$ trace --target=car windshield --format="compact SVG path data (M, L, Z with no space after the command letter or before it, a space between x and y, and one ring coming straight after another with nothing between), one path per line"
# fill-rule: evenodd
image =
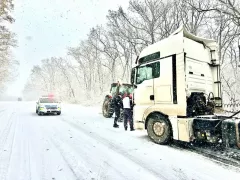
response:
M56 99L48 98L41 98L40 101L40 103L57 103L57 100Z

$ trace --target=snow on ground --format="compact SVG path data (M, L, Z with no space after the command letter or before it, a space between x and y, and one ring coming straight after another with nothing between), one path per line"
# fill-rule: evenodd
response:
M225 165L189 151L176 149L168 146L161 146L153 143L149 140L145 131L125 132L121 123L119 129L113 129L113 118L102 118L100 107L85 107L78 105L74 105L62 104L62 116L37 116L35 113L35 102L0 102L0 180L42 180L46 179L55 180L78 180L86 179L95 180L99 179L120 180L135 180L145 179L152 180L156 179L171 180L206 180L225 179L240 180L240 169Z

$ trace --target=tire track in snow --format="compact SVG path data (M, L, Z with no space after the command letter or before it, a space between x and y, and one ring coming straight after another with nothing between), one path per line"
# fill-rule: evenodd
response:
M76 156L72 151L72 149L67 148L66 143L58 136L62 134L62 132L59 133L54 126L51 130L50 132L46 127L42 127L43 132L46 134L48 134L48 140L49 140L51 145L53 146L55 150L59 152L60 156L68 169L76 179L77 180L92 179L90 178L86 178L86 176L90 174L90 171L82 164L78 162L78 158Z
M29 179L31 180L31 156L30 152L31 154L29 143L29 139L27 142L27 151L28 161L28 165Z
M30 124L28 134L35 134L30 138L31 148L31 164L33 165L31 170L32 174L32 179L47 180L55 179L58 180L68 180L73 179L75 180L79 178L74 175L71 170L68 166L66 160L68 163L68 158L72 156L71 152L65 149L61 141L54 141L57 137L54 136L55 132L54 131L54 126L58 126L59 120L50 116L43 118L37 118L33 121L29 121L28 124ZM63 148L65 152L60 152L59 146ZM35 162L36 164L35 169L33 168ZM84 179L80 177L79 180ZM80 168L75 171L81 170ZM68 155L68 151L71 155ZM65 153L68 157L65 157ZM63 156L66 158L64 160ZM68 164L72 165L71 163ZM71 168L74 169L74 167Z
M57 149L58 149L61 155L67 166L70 170L76 179L77 180L82 180L86 179L86 175L84 173L82 174L80 173L84 171L82 170L87 168L84 168L86 167L80 165L75 157L71 151L68 151L61 146L61 144L64 144L63 140L62 142L56 139L51 137L51 139L50 139L52 143L55 147ZM87 170L86 170L83 172L87 172Z
M27 124L22 121L21 122L21 130L20 134L19 134L21 138L20 141L21 142L20 147L20 152L21 160L20 158L21 163L20 165L21 169L20 170L20 174L21 180L31 180L31 174L30 153L29 138L26 133L26 127Z
M4 116L3 115L6 110L7 109L1 109L0 112L0 117Z
M43 145L41 152L43 153L41 153L42 159L41 163L42 163L41 169L42 167L41 179L43 180L47 180L46 174L48 174L48 170L46 165L47 163L46 156L45 158L45 153L46 149L43 148L46 147L51 147L47 145L46 146L47 142L44 147ZM42 133L44 133L44 129L42 127ZM43 138L44 136L43 135L42 140L43 142L45 138Z
M5 180L7 177L9 167L12 153L13 147L12 149L15 140L16 126L16 121L14 122L14 117L16 117L14 112L12 112L9 119L8 118L8 123L2 133L0 139L0 150L1 148L0 155L0 178L1 180ZM14 127L13 126L14 123Z
M89 131L83 128L77 124L73 122L70 122L66 120L62 117L61 116L61 120L67 124L68 124L74 128L80 130L85 134L93 139L98 141L100 142L110 149L111 149L116 152L117 152L125 157L126 157L136 164L137 165L141 167L146 170L160 179L165 180L167 180L170 179L164 176L159 172L152 168L143 161L133 156L123 149L122 148L122 147L117 145L106 139L93 132L90 135Z
M101 165L97 174L92 173L92 176L97 179L104 179L101 177L105 177L106 180L106 176L103 175L107 168L110 168L122 178L120 179L126 179L124 180L130 179L125 175L121 172L121 171L104 160L102 167ZM70 142L68 141L70 140L65 137L64 137L62 132L61 132L55 128L55 132L57 132L59 140L60 138L62 143L63 144L68 145L75 153L79 154L79 153L83 154L84 152L84 150L75 146ZM85 154L84 156L81 156L82 161L90 164L91 157L90 157ZM86 168L85 172L92 172L92 170L88 168ZM78 158L78 162L80 159L81 158ZM86 150L86 147L83 148ZM86 142L86 144L88 143L90 142ZM105 165L105 169L104 167Z
M11 148L12 154L11 152L11 157L9 161L8 174L7 178L10 180L16 180L14 179L23 180L27 180L31 179L29 175L31 173L30 171L28 151L28 146L27 142L28 136L26 136L24 132L26 129L26 127L20 119L20 118L19 114L16 114L14 120L15 125L15 129L11 130L12 131L14 130L15 137Z

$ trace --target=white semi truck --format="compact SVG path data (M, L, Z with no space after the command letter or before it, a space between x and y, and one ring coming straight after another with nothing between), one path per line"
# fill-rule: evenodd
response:
M133 116L136 127L141 127L147 129L148 135L154 142L161 144L169 143L172 139L187 142L198 140L213 143L223 143L233 147L240 148L240 120L233 117L219 116L214 114L215 110L222 107L222 92L220 78L220 66L218 56L218 49L217 44L214 40L198 37L188 32L184 27L180 27L171 35L167 38L161 41L147 47L142 51L136 61L136 67L132 68L131 81L135 88L133 97L134 101Z

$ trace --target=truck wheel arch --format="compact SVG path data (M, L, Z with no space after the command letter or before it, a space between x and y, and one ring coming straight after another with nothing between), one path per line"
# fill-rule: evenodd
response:
M172 141L173 137L173 133L171 121L169 120L168 116L160 112L151 112L147 117L145 123L145 128L147 129L148 135L152 141L158 144L167 144ZM164 122L164 126L160 125ZM161 133L159 134L155 134L157 133ZM158 129L159 127L161 129ZM156 127L157 129L155 129ZM157 130L157 132L155 131Z
M165 114L158 111L154 111L148 114L147 117L145 118L145 129L147 129L147 125L149 120L149 117L151 117L153 114L158 114L164 116L165 118L167 118L170 124L171 124L170 120L168 119L168 115ZM172 125L171 126L172 126ZM171 127L172 128L172 127Z

